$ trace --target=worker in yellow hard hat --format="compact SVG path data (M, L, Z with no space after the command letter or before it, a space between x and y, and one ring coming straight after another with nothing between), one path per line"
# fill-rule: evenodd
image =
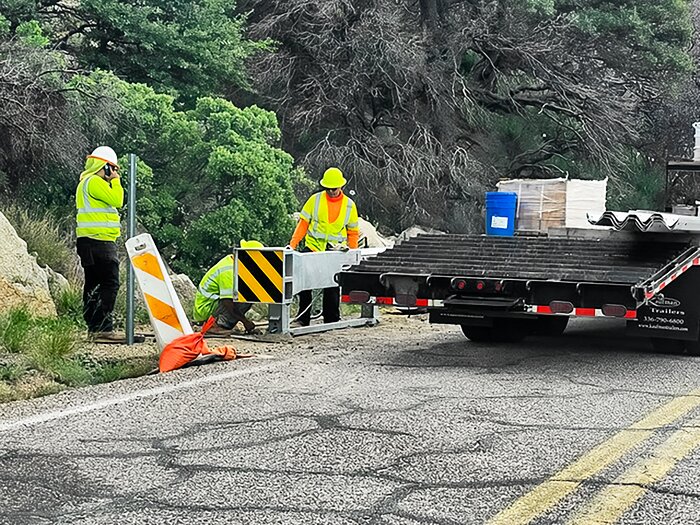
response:
M325 171L320 184L324 190L311 196L303 206L297 226L290 242L290 248L297 249L303 239L305 246L303 252L319 252L334 249L345 244L350 249L358 249L359 235L358 211L355 203L342 192L347 182L341 170L334 166ZM340 291L338 287L324 289L323 298L323 315L325 324L340 321ZM308 289L299 293L301 315L298 319L299 323L305 326L310 323L312 294Z
M116 241L120 234L120 218L118 210L123 206L124 192L120 182L118 160L115 150L107 146L99 146L87 157L84 170L81 174L75 194L77 251L84 271L85 279L83 294L83 314L90 335L98 342L125 342L125 335L114 333L112 315L119 286L119 262Z
M250 303L241 303L233 301L234 293L234 256L230 254L223 258L206 272L200 283L196 293L193 311L194 320L198 322L205 322L212 314L216 319L215 325L207 332L206 336L223 337L230 335L236 324L240 322L247 333L253 333L256 328L256 324L245 316L252 306ZM240 248L247 249L264 248L263 244L258 241L250 240L241 240Z

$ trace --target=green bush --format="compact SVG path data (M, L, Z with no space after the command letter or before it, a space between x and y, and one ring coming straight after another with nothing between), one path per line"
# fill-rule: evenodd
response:
M617 177L610 180L607 199L608 209L627 211L635 209L657 210L663 208L664 174L663 170L653 165L647 157L630 149L627 153L627 161Z

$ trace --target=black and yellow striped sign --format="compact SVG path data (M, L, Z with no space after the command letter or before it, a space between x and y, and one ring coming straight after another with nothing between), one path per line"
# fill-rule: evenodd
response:
M238 302L276 303L283 303L283 251L263 250L239 250L237 252L238 261L237 278Z

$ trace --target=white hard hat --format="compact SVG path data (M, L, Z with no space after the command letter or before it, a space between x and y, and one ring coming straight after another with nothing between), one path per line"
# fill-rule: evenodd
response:
M106 162L114 166L118 166L118 160L117 156L115 152L111 147L105 146L98 146L87 158L95 158Z

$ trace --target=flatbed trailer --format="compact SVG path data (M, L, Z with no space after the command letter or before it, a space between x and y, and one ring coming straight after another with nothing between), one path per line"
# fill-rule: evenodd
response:
M611 318L625 319L629 335L651 338L657 351L700 355L700 249L694 238L664 236L663 241L612 235L605 238L579 238L536 236L497 237L480 235L430 234L410 239L337 275L344 303L378 304L427 309L431 323L460 325L467 338L473 341L517 341L529 335L557 335L563 333L570 317Z

